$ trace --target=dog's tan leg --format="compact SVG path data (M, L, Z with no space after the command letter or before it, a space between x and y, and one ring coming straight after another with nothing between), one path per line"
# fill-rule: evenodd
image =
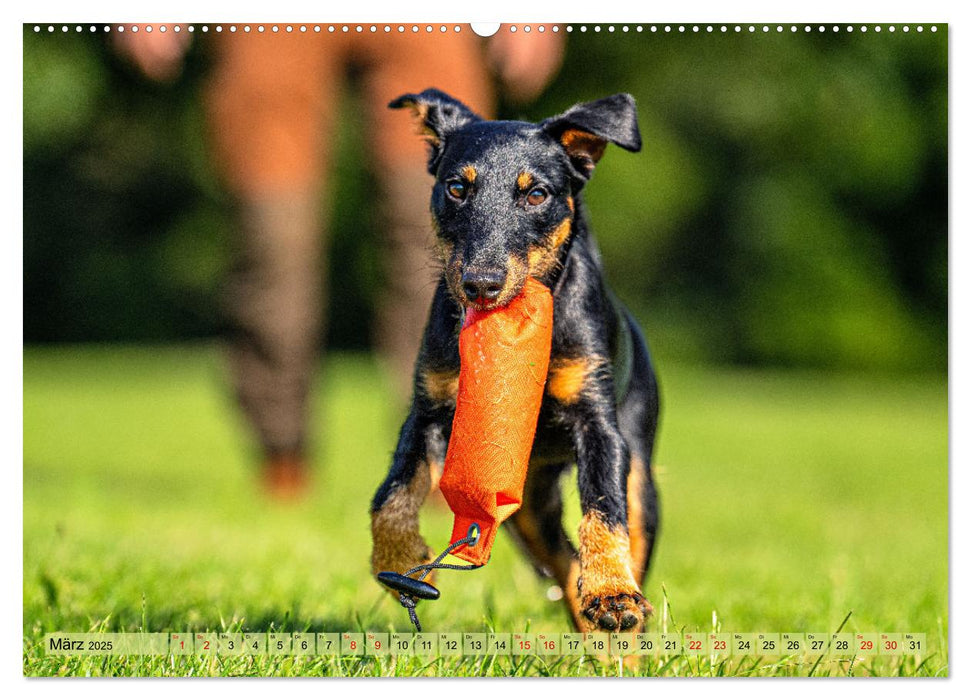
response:
M636 581L643 583L649 558L653 543L653 533L648 531L646 522L648 515L645 511L644 494L647 479L644 462L638 456L632 456L630 470L627 480L628 524L632 572Z

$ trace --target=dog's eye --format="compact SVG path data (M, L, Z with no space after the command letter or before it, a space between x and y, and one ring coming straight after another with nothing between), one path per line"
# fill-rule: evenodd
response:
M446 190L450 197L457 200L464 200L467 195L468 187L460 180L451 180L446 183Z
M529 205L536 206L540 205L547 199L548 193L543 187L534 187L527 195L526 200Z

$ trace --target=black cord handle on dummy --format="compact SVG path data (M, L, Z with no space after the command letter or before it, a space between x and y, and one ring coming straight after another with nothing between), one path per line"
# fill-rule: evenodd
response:
M408 611L410 619L419 633L422 629L415 609L419 599L428 600L438 600L441 591L423 580L430 572L435 569L460 570L470 570L480 568L481 564L458 565L441 563L444 558L460 547L467 545L471 547L477 543L480 535L480 528L474 522L469 528L466 536L450 545L432 562L418 565L401 574L394 572L379 572L376 577L385 585L399 593L399 601ZM417 578L411 578L411 574L422 572Z

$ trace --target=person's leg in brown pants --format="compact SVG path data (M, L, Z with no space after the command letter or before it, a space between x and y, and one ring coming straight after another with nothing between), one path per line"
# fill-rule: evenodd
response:
M207 104L215 162L234 203L236 261L226 288L226 309L232 328L228 355L239 402L256 430L266 457L264 476L271 492L288 496L300 490L307 474L304 462L308 423L308 397L314 377L323 318L323 270L324 228L321 214L325 169L335 113L336 90L342 75L343 43L312 35L235 35L215 36L215 62Z

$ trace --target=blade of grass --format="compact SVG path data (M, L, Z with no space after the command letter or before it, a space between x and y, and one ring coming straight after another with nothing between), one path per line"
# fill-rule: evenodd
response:
M837 634L841 632L846 623L854 612L850 610L833 634ZM809 673L807 677L812 677L819 664L825 656L824 652L816 661ZM827 651L829 650L832 644L832 634L827 647Z

